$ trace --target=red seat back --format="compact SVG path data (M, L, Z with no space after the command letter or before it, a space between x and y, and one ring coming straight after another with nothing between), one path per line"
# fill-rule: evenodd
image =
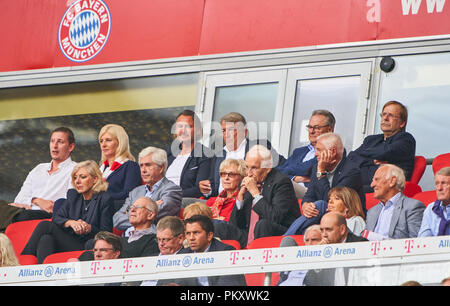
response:
M379 203L379 200L374 198L374 193L367 193L365 194L366 200L366 209L367 211L374 206Z
M221 240L221 242L222 242L229 245L233 246L236 250L240 250L241 248L240 243L236 240Z
M266 237L258 238L252 241L247 247L247 249L273 248L280 246L281 240L286 236L272 236ZM246 281L248 286L264 286L265 273L259 273L255 274L245 274ZM280 277L280 273L273 272L271 279L271 286L276 286L278 282ZM305 245L304 241L303 239L304 235L293 235L290 237L294 238L299 246Z
M87 250L78 250L80 251L75 251L63 252L55 253L48 256L44 259L43 264L62 263L73 261L77 261L79 256L84 252Z
M446 154L441 154L435 157L432 163L432 167L434 174L442 168L450 166L450 153L444 153Z
M412 197L416 194L422 192L422 191L421 187L418 184L408 181L405 183L405 187L402 193L408 197Z
M431 191L426 191L420 192L416 194L413 196L411 197L418 200L425 204L426 206L432 203L436 200L436 191L434 190L429 190Z
M424 156L415 156L414 168L412 173L410 181L416 184L419 184L419 182L423 175L426 168L427 164L426 160Z
M36 226L43 221L49 221L52 219L43 219L39 220L33 220L16 222L9 225L8 226L5 231L5 235L10 239L15 251L17 256L19 256L27 243Z

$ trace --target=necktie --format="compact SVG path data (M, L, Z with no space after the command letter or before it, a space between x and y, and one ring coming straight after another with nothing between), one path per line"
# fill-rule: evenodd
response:
M256 224L259 220L259 216L253 209L253 207L252 206L251 212L249 228L248 236L247 245L254 240L254 229ZM260 189L261 195L262 193L262 187L261 185Z

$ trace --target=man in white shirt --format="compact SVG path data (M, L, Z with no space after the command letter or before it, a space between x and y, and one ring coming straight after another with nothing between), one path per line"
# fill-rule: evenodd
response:
M403 170L396 165L388 164L383 164L376 171L372 181L371 186L374 190L374 197L380 201L377 205L373 206L367 213L366 220L366 228L361 235L369 240L400 239L412 238L417 237L421 224L425 207L423 203L415 199L409 198L402 193L404 189L406 179Z
M13 203L6 205L1 205L0 210L0 230L12 222L24 221L27 220L51 218L55 201L66 197L67 190L72 188L71 175L73 168L76 164L70 156L75 147L75 140L73 132L68 127L60 127L52 131L49 145L50 153L52 160L48 163L42 163L38 165L29 173Z
M420 230L418 236L420 237L450 235L450 211L449 207L450 201L450 167L443 167L435 175L436 197L436 201L428 204L424 212Z

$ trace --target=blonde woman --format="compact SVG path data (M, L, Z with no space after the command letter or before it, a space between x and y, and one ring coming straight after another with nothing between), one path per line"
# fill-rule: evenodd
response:
M0 232L0 267L15 266L16 266L20 265L19 261L16 255L11 242L9 238L4 234Z
M100 131L98 136L101 152L101 159L99 164L103 179L109 183L108 191L115 202L115 211L121 207L131 190L142 184L142 182L139 165L135 162L135 158L131 153L129 145L129 137L125 130L122 126L115 124L106 124Z
M94 238L95 234L101 231L112 231L113 201L109 194L106 191L109 184L102 179L102 175L96 162L89 160L77 164L74 168L72 174L72 183L75 189L70 189L67 194L67 198L55 214L54 212L52 221L44 221L39 223L30 238L22 253L36 256L40 265L47 256L56 252L83 250L87 242Z

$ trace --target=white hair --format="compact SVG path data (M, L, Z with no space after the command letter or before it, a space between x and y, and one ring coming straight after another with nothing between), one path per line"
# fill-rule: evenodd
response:
M160 167L164 167L164 175L166 171L168 164L167 154L166 151L162 150L162 149L150 146L145 148L139 153L139 160L142 158L152 154L152 159L153 163L154 163Z
M250 156L255 157L259 157L261 160L261 168L272 168L273 164L272 156L271 151L264 146L262 145L257 144L257 145L252 146L249 150L246 155L246 157Z
M343 156L344 148L341 138L338 134L332 132L328 132L321 135L317 137L317 142L320 141L322 142L326 149L330 149L336 146L336 150L339 156Z
M385 179L388 180L395 176L396 180L396 187L399 191L403 191L404 189L406 180L404 172L401 168L395 165L391 164L383 164L377 169L385 168L383 167L387 168Z

